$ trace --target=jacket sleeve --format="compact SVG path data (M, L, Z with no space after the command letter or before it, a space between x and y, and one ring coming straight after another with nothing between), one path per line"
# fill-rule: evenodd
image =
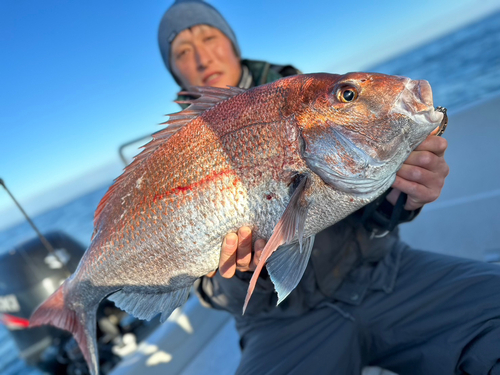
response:
M420 212L422 208L412 211L408 211L403 208L406 202L406 194L402 193L395 205L392 204L385 198L392 189L392 188L381 196L360 210L359 213L361 221L366 229L372 232L376 235L382 233L387 233L396 228L399 224L412 221Z

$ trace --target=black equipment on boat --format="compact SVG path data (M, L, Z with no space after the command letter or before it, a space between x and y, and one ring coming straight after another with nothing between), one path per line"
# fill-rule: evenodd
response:
M20 355L28 364L39 367L43 372L58 375L85 375L89 374L87 365L75 340L69 333L50 326L29 328L29 319L34 310L52 294L76 268L85 251L85 247L65 233L58 231L42 234L0 177L0 182L38 236L0 254L0 323L6 326L19 349ZM99 306L97 313L97 335L101 374L108 374L120 360L120 356L128 352L129 348L152 332L159 325L159 316L149 322L137 320L116 307L113 302L104 299ZM126 335L129 340L123 340Z

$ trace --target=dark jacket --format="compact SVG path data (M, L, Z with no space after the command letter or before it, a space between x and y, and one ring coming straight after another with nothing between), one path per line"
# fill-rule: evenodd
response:
M375 289L390 292L394 284L399 262L399 255L405 245L399 241L398 230L393 228L399 223L412 220L416 215L417 211L396 210L383 196L336 224L317 234L310 261L302 279L295 290L278 306L273 284L264 271L260 276L244 317L240 316L250 278L253 273L237 271L235 277L226 280L217 273L213 278L203 277L196 282L195 287L202 301L208 306L228 311L235 316L240 332L260 319L267 318L284 318L299 315L325 302L338 300L352 304L359 304L368 289ZM301 73L291 66L281 66L259 61L243 60L244 72L242 80L246 80L245 88L271 82L282 77ZM247 73L251 73L251 83L245 78ZM383 232L385 236L377 236Z

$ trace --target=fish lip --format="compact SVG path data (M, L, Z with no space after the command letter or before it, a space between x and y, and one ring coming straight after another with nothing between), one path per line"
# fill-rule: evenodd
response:
M432 89L428 82L424 80L412 80L408 78L401 77L405 87L395 99L393 108L391 112L402 114L418 122L422 122L422 120L427 123L433 124L435 127L443 122L444 115L443 112L436 110L433 105Z
M441 112L437 111L433 108L430 108L428 111L418 112L414 115L423 115L428 122L434 124L439 124L440 127L444 120L444 114Z

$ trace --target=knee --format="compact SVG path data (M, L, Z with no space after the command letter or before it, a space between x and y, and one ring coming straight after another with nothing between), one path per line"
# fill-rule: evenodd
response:
M498 351L498 339L500 336L500 309L496 311L497 318L485 321L472 335L462 351L460 360L457 368L465 373L472 374L495 374L500 375L500 354Z

